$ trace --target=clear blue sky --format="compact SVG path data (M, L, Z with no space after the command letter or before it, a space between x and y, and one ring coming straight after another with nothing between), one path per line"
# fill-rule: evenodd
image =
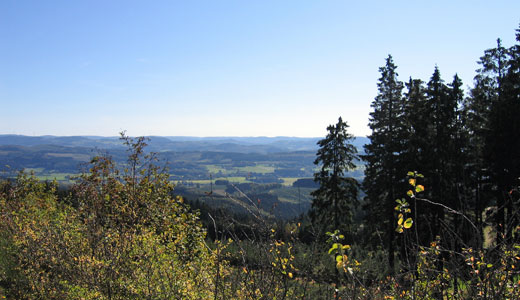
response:
M520 22L520 1L177 1L54 1L2 0L0 4L0 134L53 135L115 135L124 128L131 135L258 136L323 136L327 125L335 122L340 115L349 123L351 133L366 136L370 104L377 92L378 69L388 54L392 54L402 81L412 77L428 80L436 64L447 82L457 72L467 86L471 85L477 59L501 37L505 46L513 45L515 32Z

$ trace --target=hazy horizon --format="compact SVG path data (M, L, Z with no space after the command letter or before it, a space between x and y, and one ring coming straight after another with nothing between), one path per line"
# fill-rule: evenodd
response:
M261 136L233 136L229 135L217 136L209 136L175 135L145 135L145 137L155 137L178 138L209 138L213 139L224 138L293 138L310 139L323 138L323 136ZM18 134L12 134L0 133L0 136L11 136L9 135L17 136L40 137L91 137L114 138L119 138L119 135L66 135L44 134L40 135ZM368 136L359 136L355 135L354 137L359 138L365 138ZM129 136L136 137L141 135L134 135L127 133Z

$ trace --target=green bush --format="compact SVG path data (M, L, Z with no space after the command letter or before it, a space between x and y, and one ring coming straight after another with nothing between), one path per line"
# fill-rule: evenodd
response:
M58 201L55 184L41 183L33 177L22 174L14 181L3 181L0 190L0 281L5 297L17 299L212 299L214 287L215 260L213 254L206 246L204 241L205 233L198 220L197 215L189 211L181 198L171 196L173 186L169 183L167 175L154 166L153 156L144 154L144 139L133 140L123 136L124 141L129 147L129 159L127 165L118 168L109 157L95 157L91 162L89 173L81 175L74 186L70 201ZM75 203L74 208L66 203Z

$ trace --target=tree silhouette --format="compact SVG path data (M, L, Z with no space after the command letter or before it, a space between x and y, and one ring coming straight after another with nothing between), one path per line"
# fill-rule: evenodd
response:
M357 203L358 190L359 186L356 180L349 177L345 177L345 173L355 168L354 160L358 159L357 150L351 143L354 137L347 132L348 125L339 116L338 123L327 127L328 133L326 137L318 142L320 148L317 153L317 157L314 163L320 167L320 171L314 174L314 180L321 186L310 194L314 197L312 205L311 216L316 223L323 225L325 229L340 229L348 233L352 221L352 206Z

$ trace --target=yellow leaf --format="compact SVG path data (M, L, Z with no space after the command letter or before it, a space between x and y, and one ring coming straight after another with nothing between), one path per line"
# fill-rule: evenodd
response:
M410 185L415 186L416 184L416 179L415 178L411 178L410 180L409 178L409 183Z
M413 223L413 220L410 218L408 218L404 223L404 228L407 229L411 228Z
M417 193L422 192L425 190L423 185L417 185L416 187L416 191Z
M292 272L289 272L288 274L289 278L293 278L293 276Z

